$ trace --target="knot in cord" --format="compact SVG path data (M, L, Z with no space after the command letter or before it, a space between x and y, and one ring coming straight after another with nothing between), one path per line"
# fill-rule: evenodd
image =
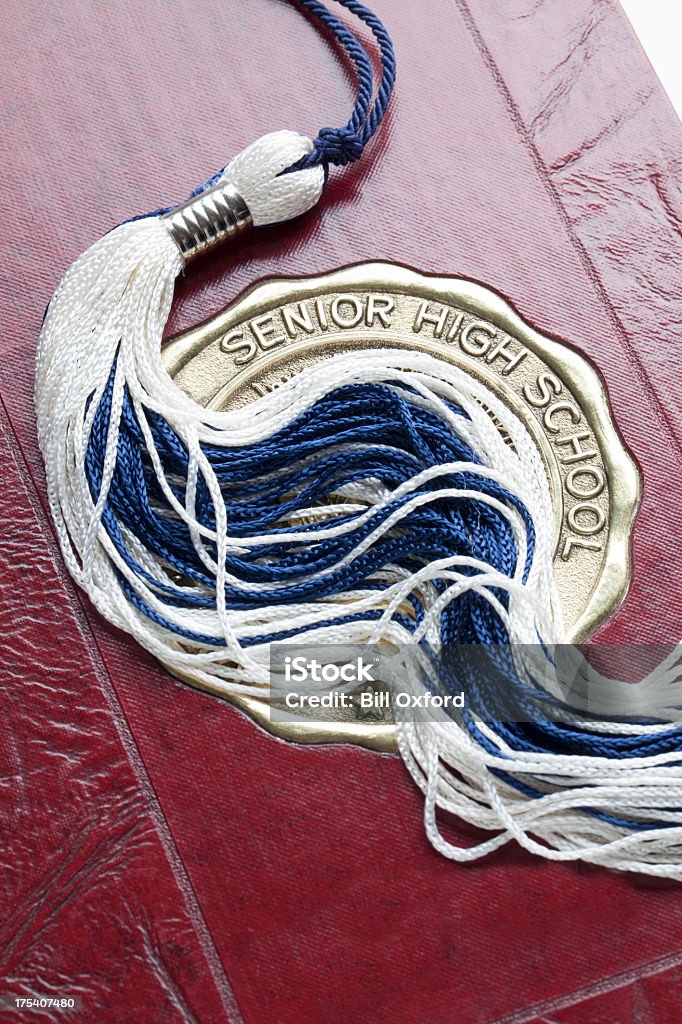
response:
M365 147L380 126L392 95L396 72L396 62L392 42L385 27L376 15L356 0L337 0L338 3L365 23L371 31L379 48L381 68L379 84L375 91L371 57L361 40L343 22L318 0L298 0L299 4L328 30L353 64L357 75L357 94L352 113L346 125L338 128L324 128L319 132L311 152L287 170L295 171L321 165L327 170L330 165L344 166L359 159L362 155Z
M345 126L341 128L323 128L315 141L313 151L308 159L311 162L344 166L357 160L362 156L365 146L349 127Z

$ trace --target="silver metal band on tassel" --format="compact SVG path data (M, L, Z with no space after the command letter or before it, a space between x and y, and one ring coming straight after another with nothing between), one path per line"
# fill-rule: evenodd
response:
M203 192L161 216L186 262L218 245L226 239L244 231L253 225L251 215L244 199L230 182L222 180Z

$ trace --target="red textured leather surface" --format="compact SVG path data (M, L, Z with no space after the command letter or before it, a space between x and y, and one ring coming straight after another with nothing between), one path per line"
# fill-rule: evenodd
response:
M0 568L4 585L0 622L3 636L2 741L0 748L2 855L2 911L0 926L3 990L26 995L35 990L52 995L56 985L84 998L89 1019L124 1019L119 1007L131 1009L134 990L136 1020L220 1019L222 1005L211 957L198 940L207 930L186 873L159 827L164 815L135 747L90 629L65 582L65 573L55 558L54 547L3 411L0 417L0 458L4 473L0 496Z
M102 623L65 577L44 510L44 481L35 439L32 388L35 343L45 305L67 264L114 223L185 195L253 137L280 126L309 130L345 120L352 85L322 39L289 3L264 0L105 2L5 0L0 26L4 257L0 280L0 397L3 405L0 558L3 562L2 813L0 972L4 991L82 991L87 1021L228 1021L232 1024L616 1024L679 1021L682 891L604 871L542 863L512 848L472 868L457 868L431 851L422 833L420 801L399 760L349 748L301 749L272 739L230 707L172 681L134 643ZM210 316L261 276L316 273L363 259L392 259L434 272L478 278L505 294L527 319L590 354L605 375L619 424L644 473L645 491L634 540L635 572L630 597L599 637L605 641L678 639L681 615L679 522L682 403L677 366L682 353L682 199L679 189L682 130L618 7L609 0L372 0L394 36L401 70L396 101L386 129L365 164L333 176L324 207L288 227L254 233L239 246L192 268L178 288L170 333Z

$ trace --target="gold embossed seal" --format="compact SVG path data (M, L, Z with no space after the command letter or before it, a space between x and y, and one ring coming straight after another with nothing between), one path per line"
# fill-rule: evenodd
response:
M481 380L523 420L538 447L548 475L555 519L555 571L569 640L580 643L617 608L627 591L630 575L630 533L640 494L639 473L613 422L604 383L594 367L574 349L537 331L525 322L500 295L481 285L464 279L427 276L390 263L365 263L309 279L278 279L259 283L219 315L169 342L164 351L165 365L177 384L199 403L218 409L235 408L252 401L314 361L368 347L417 348L452 362ZM353 742L383 750L394 749L393 722L357 720L350 713L345 719L304 723L271 722L266 703L248 696L232 700L268 729L297 742Z

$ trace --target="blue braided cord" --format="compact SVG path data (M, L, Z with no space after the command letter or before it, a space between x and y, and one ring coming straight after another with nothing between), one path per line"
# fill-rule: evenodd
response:
M616 826L627 828L634 831L652 831L671 827L675 827L675 823L665 822L644 822L623 818L587 806L580 808L586 815ZM493 775L501 779L522 794L532 799L541 799L548 795L517 776L498 768L491 767L487 770ZM463 717L470 733L478 744L494 756L502 758L509 758L488 737L479 730L469 714L465 714ZM554 752L552 747L537 748L539 753ZM593 756L595 752L589 749L584 749L579 752ZM500 723L494 723L495 731L499 733ZM590 786L585 786L586 796L589 792ZM586 733L587 737L595 734Z
M387 30L379 18L357 0L335 0L365 23L371 30L379 46L381 61L381 78L377 92L372 103L374 85L371 58L360 41L343 22L317 0L295 0L330 32L346 52L357 70L357 95L351 116L346 124L338 128L322 128L314 141L312 152L282 173L323 165L327 173L330 164L341 166L356 161L362 156L365 147L379 127L387 110L394 86L396 71L396 60L392 42ZM224 167L190 193L190 199L201 194L219 181L225 172ZM175 208L175 204L134 216L121 223L131 223L138 220L165 215Z
M299 4L308 11L326 27L344 49L357 70L357 95L351 116L346 124L339 128L323 128L315 139L312 152L294 165L293 169L297 170L322 164L343 166L360 158L366 145L378 128L386 112L393 90L396 73L396 59L390 36L380 19L357 0L338 0L336 1L364 22L371 30L379 46L381 61L381 79L373 102L373 79L371 59L359 40L342 21L317 0L298 0Z
M615 758L639 758L682 750L682 730L677 729L661 734L645 734L625 736L593 732L576 726L567 727L554 722L540 721L538 715L533 721L512 723L492 720L486 717L499 739L515 750L540 754L548 753L583 755L594 757ZM472 734L485 749L496 756L505 756L493 742L479 732L473 720L467 720L467 726Z
M515 573L518 554L510 524L498 511L479 501L437 496L405 517L361 555L340 569L337 562L417 491L390 502L362 526L358 512L342 512L295 528L307 541L296 545L287 541L288 518L299 508L331 503L333 493L349 483L377 479L390 491L426 468L453 462L479 464L478 458L438 415L411 402L409 389L372 384L353 384L335 389L297 417L288 427L255 444L234 448L205 444L201 446L215 473L224 498L231 535L242 538L272 534L270 543L228 556L225 567L241 581L267 584L256 593L225 586L227 607L241 609L349 594L358 589L382 591L387 585L379 574L389 565L412 572L437 558L466 554L485 561L508 577ZM432 663L437 666L436 683L426 674L423 684L442 693L464 691L468 709L459 717L477 743L494 756L504 756L495 741L482 733L471 710L494 727L498 741L522 752L630 758L681 750L682 729L655 735L613 735L547 719L547 695L518 680L505 628L485 597L472 591L447 605L441 615L442 650ZM152 468L132 403L125 393L116 462L102 522L126 566L170 607L193 608L215 606L215 581L197 555L185 524L171 514ZM184 445L163 417L148 412L148 424L170 484L179 501L184 502L189 459ZM520 500L487 478L464 471L435 478L421 489L437 493L452 487L474 487L518 511L524 519L529 549L526 573L533 557L534 531L530 517ZM93 500L99 495L112 401L115 366L96 412L86 454L85 469ZM147 617L185 640L222 647L225 639L179 628L151 607L121 575L120 584L129 601ZM129 552L122 527L186 581L181 588L152 576ZM668 823L644 823L595 810L586 804L584 814L632 831L662 828ZM214 508L203 479L197 483L196 515L204 527L215 527ZM302 626L240 639L245 646L290 639L304 632ZM307 629L378 619L382 613L378 609L326 619ZM415 630L427 611L415 593L409 599L413 614L394 616L407 631ZM490 769L525 795L539 800L545 795L516 774ZM317 539L321 529L358 520L355 529L332 539ZM464 645L481 644L485 657L468 661L460 655ZM506 719L510 704L529 720ZM432 581L437 593L443 593L450 583L443 579ZM509 607L506 591L495 591L503 607ZM208 552L215 558L216 548L207 542Z
M121 588L132 604L158 625L171 630L179 636L189 641L221 647L227 646L224 637L198 633L178 627L146 604L126 580L119 576ZM256 636L240 638L240 643L244 647L283 641L297 636L301 630L293 628ZM341 625L357 621L378 620L381 615L380 609L367 612L356 613L330 618L316 623L314 628ZM407 628L411 628L412 622L403 616L395 616L395 620L400 622Z
M291 528L275 524L297 507L296 497L282 500L295 490L301 506L313 503L346 482L378 477L389 488L431 464L477 458L433 413L410 404L393 389L372 385L350 385L329 395L299 417L289 428L253 446L233 449L203 446L224 490L231 530L238 536L257 536L267 527L275 535ZM410 529L386 537L350 565L316 580L301 578L333 566L378 524L408 499L407 495L378 512L372 521L343 536L317 543L314 536L319 530L354 517L348 514L299 527L312 541L304 554L283 540L228 559L228 570L246 580L281 585L252 595L227 587L225 596L234 608L254 607L265 601L288 603L306 597L328 596L366 584L374 573L389 562L413 569L427 560L462 552L484 558L507 576L514 571L516 550L508 523L487 506L467 501L440 500L412 512L406 521ZM214 582L197 556L184 524L153 509L150 500L162 505L164 500L142 445L142 435L126 395L119 442L118 461L102 522L124 560L149 586L179 607L209 607L214 601ZM474 593L444 610L440 632L446 647L467 643L506 644L506 632L486 600ZM548 746L569 752L581 750L585 734L550 721L529 726L506 725L499 719L499 732L513 747L540 752ZM124 543L119 524L124 523L145 545L190 582L198 583L197 593L184 593L151 577L135 561ZM642 738L590 735L590 748L609 757L677 749L678 732ZM85 465L94 499L98 495L111 405L113 372L96 414ZM187 454L165 419L150 416L150 427L166 471L186 479ZM467 679L473 704L488 709L488 720L496 720L494 699L505 687L491 684L490 664ZM518 501L489 480L456 474L439 479L438 487L471 483L518 508ZM198 501L200 520L209 527L214 525L207 493L203 509ZM502 678L514 679L511 664L497 666ZM530 706L523 691L514 695L524 710ZM451 671L450 690L460 683L454 666ZM337 443L367 446L336 451ZM526 519L532 556L532 523ZM174 486L180 500L185 487ZM446 582L436 581L436 589L442 591ZM256 497L245 501L249 489ZM368 421L367 408L375 411Z
M673 822L643 822L612 815L607 812L599 811L590 807L581 807L583 813L612 825L627 828L633 831L653 831L675 827L679 827ZM551 795L542 792L512 775L499 769L491 768L490 772L526 796L535 799L541 799L546 796ZM585 785L586 796L591 787Z
M279 642L295 637L301 631L298 627L242 639L242 645L246 647L258 644L265 644ZM315 628L340 625L358 621L378 620L383 612L379 609L368 612L352 613L347 615L320 621L319 623L315 623ZM413 622L403 615L395 615L394 620L409 630L413 627Z
M354 384L331 394L277 435L247 449L203 446L224 492L231 531L240 536L258 536L266 526L275 534L291 528L274 524L295 508L313 504L349 481L376 477L391 489L420 470L446 460L478 462L473 454L434 414L411 404L389 387ZM495 510L468 499L440 499L413 511L401 524L342 570L337 561L411 496L394 501L350 534L321 542L314 539L318 530L359 516L346 514L307 525L300 530L310 534L310 544L304 552L283 540L228 559L227 569L245 580L280 584L270 590L249 594L227 586L226 599L231 607L242 608L332 595L371 583L373 575L389 563L413 569L429 561L456 553L490 552L490 563L507 575L515 570L516 552L510 524ZM181 607L211 604L214 585L194 549L184 524L152 507L164 501L142 444L142 434L126 395L119 441L117 464L102 521L126 564L160 595ZM119 525L124 524L144 545L189 580L199 584L199 594L185 593L151 578L134 560L124 542ZM93 498L99 493L104 447L111 407L113 375L96 413L86 458L86 469ZM149 416L150 427L167 473L186 479L187 454L163 418ZM459 622L450 621L449 630L479 641L496 637L492 615L487 625L477 609L466 615L466 601L457 603ZM475 486L517 508L519 501L488 479L462 473L442 477L428 487ZM199 517L206 526L213 525L212 506L207 497L197 502ZM338 443L366 446L343 450L338 460ZM324 577L310 580L310 573L332 568ZM255 500L245 500L244 485L255 494ZM184 485L174 483L180 501L184 496ZM531 519L521 505L531 535ZM298 502L290 500L292 489L297 492ZM473 606L479 603L478 595L470 595ZM452 607L443 614L453 620ZM368 423L367 407L374 413Z

